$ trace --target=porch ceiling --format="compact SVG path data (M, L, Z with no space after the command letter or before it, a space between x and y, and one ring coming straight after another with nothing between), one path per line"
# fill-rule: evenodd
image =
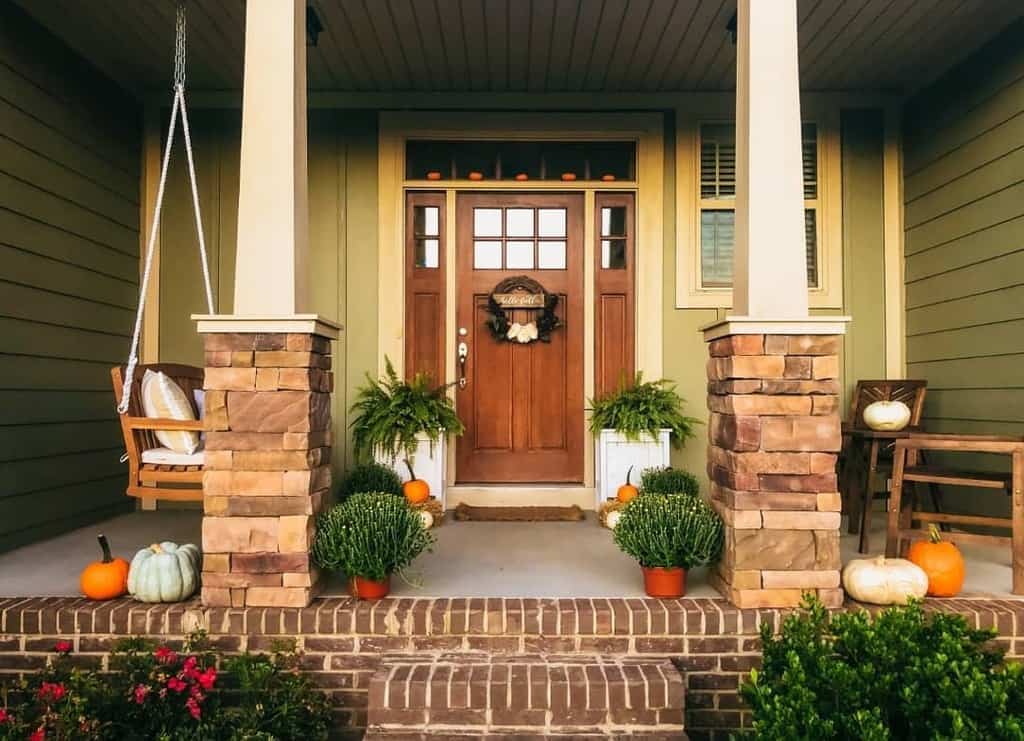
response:
M726 27L736 8L736 0L309 0L325 26L316 47L310 49L308 69L310 89L346 91L440 91L537 92L730 90L735 84L735 48ZM801 73L804 89L911 91L931 80L1024 13L1021 0L799 0ZM175 0L46 0L13 0L109 75L136 93L169 85ZM245 0L190 0L189 81L193 88L237 90L242 80Z

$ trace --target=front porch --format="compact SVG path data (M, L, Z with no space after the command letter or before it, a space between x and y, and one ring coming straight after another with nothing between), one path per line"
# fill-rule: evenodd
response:
M598 525L592 513L582 522L456 522L449 517L436 531L437 546L418 560L408 574L409 582L397 577L393 580L393 596L406 599L500 598L567 599L644 598L637 564L615 546L610 531ZM164 510L124 514L44 541L0 554L0 595L11 597L79 597L78 565L95 559L95 533L104 533L114 545L114 553L130 559L132 552L124 545L164 541L197 542L200 538L202 514L198 511ZM1024 602L1024 598L1012 595L1011 552L996 546L967 544L962 547L967 565L962 600L991 599ZM873 529L873 548L867 556L857 553L858 535L844 534L841 539L842 561L885 553L885 540L881 512ZM702 567L689 573L687 598L722 601ZM324 598L346 597L347 585L335 577L324 586Z

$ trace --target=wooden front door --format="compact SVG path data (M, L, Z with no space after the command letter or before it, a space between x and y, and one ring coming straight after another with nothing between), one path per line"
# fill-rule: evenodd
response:
M459 194L457 202L457 343L465 343L466 363L457 365L457 410L467 430L457 443L457 480L461 483L570 483L583 481L584 451L583 351L584 347L583 276L583 199L581 194L480 194ZM550 335L550 342L536 341L526 344L495 339L488 325L488 299L498 282L520 275L537 281L547 293L559 296L555 312L562 323ZM526 324L541 315L536 309L507 309L509 320Z

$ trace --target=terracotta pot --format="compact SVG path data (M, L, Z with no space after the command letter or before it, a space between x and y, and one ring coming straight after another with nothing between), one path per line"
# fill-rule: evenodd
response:
M379 599L388 596L390 589L390 577L382 581L376 581L356 576L351 579L350 586L350 590L353 596L360 599Z
M678 598L685 595L687 570L679 567L670 568L654 567L642 567L644 578L645 590L648 596L656 598Z

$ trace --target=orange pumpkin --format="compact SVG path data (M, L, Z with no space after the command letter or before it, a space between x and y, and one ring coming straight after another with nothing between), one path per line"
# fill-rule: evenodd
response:
M633 466L630 466L627 472L626 483L617 488L617 500L623 503L628 503L639 494L637 487L631 484L630 479Z
M103 560L91 563L82 571L80 578L80 588L84 595L90 599L97 600L108 600L124 595L127 591L127 583L129 564L125 559L112 557L108 541L105 536L101 534L97 538L103 554Z
M928 595L938 597L952 597L957 595L962 588L965 577L965 563L961 553L955 544L942 541L937 527L933 523L929 529L929 539L914 542L909 550L908 559L922 569L928 577Z
M430 493L430 489L427 482L416 477L409 460L405 459L405 463L410 475L410 480L405 482L402 488L404 496L411 505L419 504L426 501L429 497Z

